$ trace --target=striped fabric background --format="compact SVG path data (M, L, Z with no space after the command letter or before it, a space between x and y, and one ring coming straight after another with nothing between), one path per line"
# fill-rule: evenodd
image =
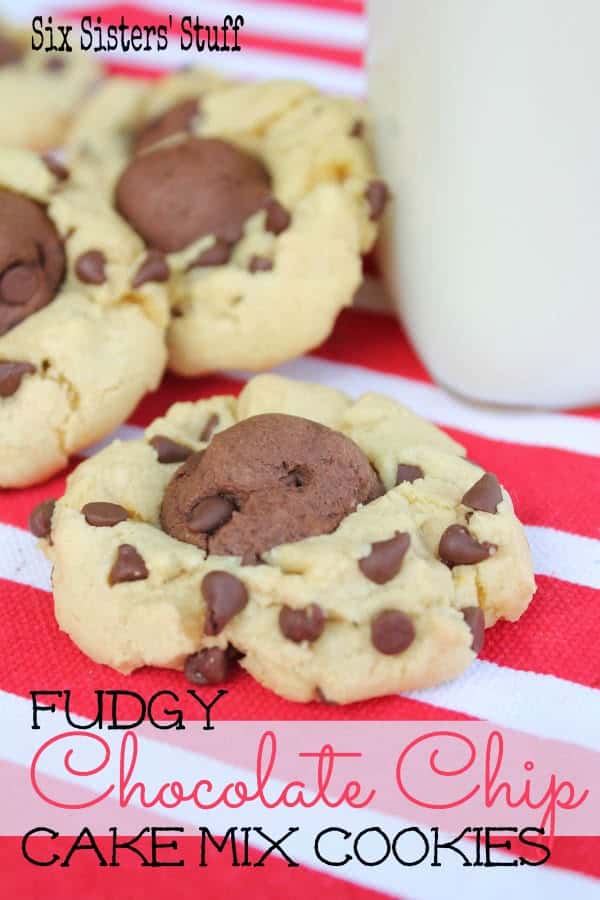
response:
M466 446L469 456L498 475L512 494L532 546L539 593L519 624L499 624L488 633L482 657L458 682L410 696L390 697L345 708L318 705L300 706L278 699L240 672L233 681L226 712L238 720L343 719L364 720L481 718L531 734L567 740L600 751L600 408L552 413L492 411L463 404L433 384L396 323L388 315L352 310L341 315L333 336L317 352L280 368L281 373L338 387L356 396L368 390L383 391L439 424ZM281 897L326 892L329 898L362 898L381 893L418 900L461 898L540 897L549 900L600 898L600 838L557 839L551 864L535 871L537 880L519 881L519 869L489 870L481 881L469 869L456 869L444 884L426 869L399 871L396 880L377 881L377 870L366 869L349 880L344 871L288 870L282 866L268 867L252 878L236 869L212 868L199 881L185 871L128 869L105 872L92 866L48 873L22 864L17 840L5 838L0 843L4 896L32 897L39 891L50 897L161 897L175 890L178 896ZM79 699L78 713L86 715L94 689L119 687L149 694L158 689L184 690L181 675L145 670L127 679L91 663L59 632L53 620L49 569L36 550L25 525L31 508L42 499L63 493L65 473L45 485L27 490L2 492L0 500L0 726L23 727L15 718L16 701L34 687L70 687ZM1 5L3 14L26 20L45 10L75 18L89 12L101 14L105 23L117 20L123 11L130 22L156 22L191 11L216 22L229 12L245 15L244 52L209 60L243 77L296 77L309 79L326 89L364 94L363 58L367 29L361 0L238 0L210 0L193 4L152 0L141 5L39 5L27 2ZM175 401L239 391L244 375L231 373L187 382L168 376L159 392L145 399L120 434L131 438ZM147 63L146 54L110 58L113 70L141 73L190 62L190 56L169 52ZM29 758L12 759L9 743L0 741L1 789L21 783Z

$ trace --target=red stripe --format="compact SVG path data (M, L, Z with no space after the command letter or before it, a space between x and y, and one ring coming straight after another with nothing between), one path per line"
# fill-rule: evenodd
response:
M322 11L337 12L363 16L365 12L365 5L364 0L258 0L258 2L275 6L295 6Z
M140 866L141 861L131 852L120 852L118 867L100 867L96 855L88 851L75 853L69 868L35 866L23 860L20 838L0 838L0 862L4 896L28 899L46 897L52 900L71 900L75 897L83 897L87 900L105 900L110 897L134 900L162 900L166 897L177 896L178 900L224 897L234 900L278 900L297 897L325 896L330 900L368 900L386 896L324 873L305 867L289 868L283 860L272 855L261 869L241 866L233 867L225 854L206 852L210 864L205 868L198 868L198 839L165 834L160 839L166 841L178 837L178 851L161 851L163 860L183 858L186 864L180 868ZM42 859L55 852L64 858L73 842L62 836L50 843L42 837L29 841L28 848ZM111 855L109 838L100 837L96 840L105 858L110 861ZM141 839L136 845L151 857L149 840ZM253 849L249 856L254 862L261 853ZM241 846L240 856L243 860L243 850Z
M167 70L161 67L146 67L132 66L122 62L112 62L105 58L102 62L107 73L111 75L133 78L143 78L151 80L156 80L163 76Z
M375 313L354 309L347 309L342 311L337 320L335 330L326 342L314 352L314 355L331 361L360 366L384 373L402 376L420 381L431 383L431 377L412 346L407 336L394 317L384 313Z
M211 397L217 395L237 395L244 385L242 381L219 375L207 376L201 378L187 379L167 373L159 390L146 396L141 402L130 418L128 422L145 428L156 418L164 415L170 406L176 402L190 402Z
M486 469L496 473L512 497L518 517L527 524L547 527L596 538L600 537L600 462L596 457L550 448L507 443L451 428L443 429L466 448L469 459Z
M284 54L330 62L339 65L362 69L363 65L363 48L351 48L334 46L327 43L329 35L323 32L322 41L316 42L266 35L252 29L252 21L249 17L239 37L239 43L242 49L263 51L267 53ZM101 17L103 27L120 24L122 17L129 26L136 25L142 27L165 25L169 30L170 44L174 47L173 38L182 35L182 29L178 27L178 17L172 16L173 27L169 29L169 14L156 12L133 5L116 5L104 7L85 7L81 9L65 11L65 15L72 21L80 21L84 15L92 15L94 25L97 17ZM210 58L209 54L189 49L190 57L197 54L204 65ZM199 10L200 23L207 25L217 24L204 21ZM232 39L228 39L228 44L232 46Z
M595 589L564 583L546 576L537 576L538 591L531 605L517 623L501 622L487 632L482 658L512 668L552 675L591 687L600 688L600 617L597 613L599 593Z

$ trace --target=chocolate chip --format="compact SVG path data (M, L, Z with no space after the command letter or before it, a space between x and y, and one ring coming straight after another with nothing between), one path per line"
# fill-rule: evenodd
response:
M85 505L81 511L89 525L96 527L112 527L130 518L127 512L121 505L108 502L92 502Z
M52 301L57 294L63 279L66 265L63 242L53 223L42 206L29 198L17 193L0 188L0 336Z
M200 435L200 441L204 442L208 442L211 438L213 434L215 429L219 423L219 416L215 413L211 414L204 427Z
M397 468L396 477L396 485L407 482L412 483L417 480L424 478L424 473L420 466L407 464L399 464Z
M502 493L500 485L495 475L491 473L486 473L466 492L462 499L462 503L472 509L495 514L499 504L502 500Z
M311 604L305 609L293 609L284 605L279 614L279 626L283 636L297 644L304 641L315 642L320 636L325 628L326 617L320 606L316 604Z
M109 574L109 582L111 586L121 583L130 582L147 579L149 574L144 560L136 549L136 548L128 544L124 544L119 546L116 559Z
M3 35L0 35L0 67L17 63L20 61L23 55L23 48L15 41Z
M227 572L221 571L212 571L203 578L201 589L206 605L206 616L204 626L204 634L212 636L219 634L233 617L241 611L247 605L248 595L245 585L236 577Z
M165 436L157 435L152 438L149 442L156 452L160 463L167 464L180 463L186 461L193 453L193 449L176 442Z
M176 104L157 117L147 123L134 140L134 151L137 153L167 138L180 133L191 132L194 121L199 113L199 101L194 99L187 99Z
M364 133L364 122L361 120L356 120L353 125L349 133L350 136L356 138L362 138Z
M337 706L338 702L328 699L322 690L318 685L315 689L314 700L319 703L332 706Z
M370 554L359 561L359 568L368 579L378 584L385 584L399 572L410 543L410 534L397 532L394 537L388 540L373 543Z
M270 194L270 177L260 162L234 145L220 139L191 137L173 144L161 145L134 157L122 174L116 186L115 197L116 208L148 245L167 253L182 250L201 238L211 236L230 244L238 240L246 221L263 207Z
M209 496L199 501L192 509L188 515L187 520L188 526L191 531L195 533L204 533L211 534L227 522L229 521L235 509L234 505L224 497L218 496Z
M187 272L195 268L225 265L230 260L232 249L229 243L224 240L216 239L213 245L200 253L187 267Z
M53 73L57 73L64 70L66 66L66 62L62 57L58 56L50 56L46 61L44 67L47 71Z
M97 285L103 284L106 280L105 269L106 260L105 256L101 251L95 250L91 250L79 256L75 263L75 271L77 276L82 283Z
M29 528L32 534L41 539L49 538L51 532L52 518L54 512L56 501L53 499L47 499L35 507L31 513L29 519Z
M278 235L285 231L289 226L291 222L291 217L287 210L274 198L270 198L265 205L266 214L265 227L268 232Z
M485 630L485 623L483 611L478 607L469 607L461 610L464 620L471 630L472 634L472 641L471 648L475 654L479 654L484 644Z
M369 183L365 192L365 196L370 208L370 219L375 222L382 216L389 198L389 191L385 182L378 180L374 180Z
M226 681L229 673L230 660L227 652L219 647L205 649L189 656L186 660L184 666L184 673L188 681L194 684L203 685L207 684L214 685Z
M0 398L6 398L14 395L20 386L22 380L25 375L35 373L36 367L29 363L25 362L5 361L7 362L0 362Z
M49 151L41 156L42 160L50 172L60 181L66 180L70 174L68 169L52 151Z
M487 542L479 543L464 526L456 524L448 527L441 537L438 551L440 560L450 567L457 565L469 565L478 563L490 557L498 547Z
M164 254L157 250L150 250L137 272L132 282L133 288L138 288L147 283L162 283L168 280L170 272L169 267L165 258Z
M269 258L256 255L253 255L249 262L248 268L251 273L269 271L273 269L273 262Z
M377 615L371 622L371 639L374 647L381 653L387 655L396 655L406 650L414 641L416 632L412 621L409 616L398 610L388 610Z

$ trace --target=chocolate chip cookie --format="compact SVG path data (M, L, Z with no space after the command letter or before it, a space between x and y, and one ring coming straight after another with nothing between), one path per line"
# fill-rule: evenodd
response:
M225 368L264 369L306 352L326 339L340 310L351 303L361 279L361 257L373 246L388 199L387 187L376 175L368 140L368 122L364 108L354 101L325 96L306 84L284 81L250 85L226 82L193 72L169 78L152 90L153 103L139 88L127 88L112 114L110 101L118 90L110 85L93 100L72 135L73 168L81 182L103 184L118 213L144 241L150 253L161 255L168 270L172 315L168 338L170 367L179 374L193 375ZM105 125L91 128L91 114Z
M41 151L60 146L70 126L79 105L89 93L100 76L100 70L91 55L75 51L70 53L46 52L44 48L37 51L31 50L32 34L30 29L17 30L0 22L0 102L4 111L0 128L0 145L19 146Z
M389 399L372 393L355 401L332 389L265 375L251 380L239 396L178 404L149 428L143 440L113 444L80 466L70 477L65 497L34 512L31 525L54 564L55 609L59 624L90 657L126 673L147 664L183 669L192 683L223 683L238 664L279 695L297 701L324 700L341 703L425 687L456 677L470 665L482 648L485 628L500 618L516 620L528 606L535 588L528 544L509 497L495 476L465 459L463 449L442 432Z
M40 481L64 466L70 454L108 434L127 417L144 393L158 385L165 363L165 331L169 303L159 272L140 277L148 267L148 254L140 238L124 224L112 210L72 184L68 176L29 151L7 148L0 149L0 487L22 486Z

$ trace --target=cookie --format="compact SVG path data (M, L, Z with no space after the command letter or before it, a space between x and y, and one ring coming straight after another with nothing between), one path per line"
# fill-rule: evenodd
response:
M139 237L122 223L112 210L72 184L63 174L58 176L40 158L27 150L0 148L0 487L24 486L42 480L63 467L71 454L108 434L128 416L146 391L157 387L166 361L165 336L168 308L167 293L157 274L139 278L148 263L147 251Z
M137 441L114 443L81 465L69 478L66 493L55 505L39 510L31 522L54 566L55 611L60 626L93 659L127 673L147 664L182 669L194 683L222 683L238 663L260 682L287 699L301 701L320 699L341 703L430 686L457 676L475 659L483 644L484 629L503 617L515 621L527 607L535 588L528 544L509 497L496 478L464 458L464 450L441 431L387 398L372 393L355 401L332 389L266 375L250 380L239 396L176 404Z
M100 78L100 70L92 56L75 50L70 53L47 52L43 49L36 51L31 50L32 36L31 30L17 30L0 22L0 101L5 112L0 125L0 145L18 146L40 151L60 146L72 123L76 110Z
M115 112L109 102L118 90L113 86L91 100L70 141L74 175L84 184L102 184L115 209L153 251L163 254L169 268L172 315L168 338L170 368L181 375L195 375L225 368L266 369L314 348L328 336L341 309L350 304L361 281L361 257L373 247L388 197L386 186L377 178L372 158L365 109L354 101L326 96L306 84L280 81L253 85L224 82L202 73L187 73L153 87L151 104L139 86L125 90Z

